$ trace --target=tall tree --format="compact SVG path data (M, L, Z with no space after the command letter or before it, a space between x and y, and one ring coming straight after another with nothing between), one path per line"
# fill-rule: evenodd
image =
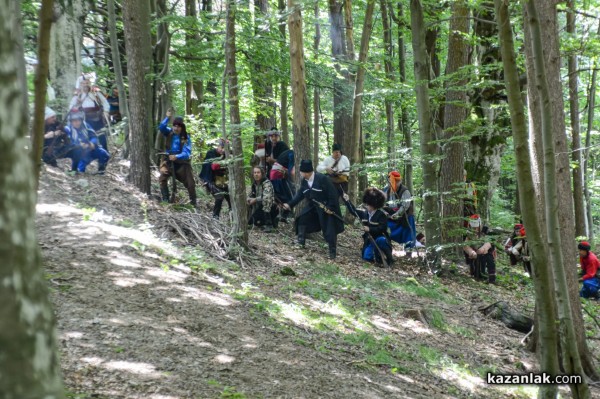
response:
M231 195L231 199L233 215L232 235L234 238L233 243L240 245L245 248L248 244L246 194L244 168L243 148L241 137L241 120L239 106L239 98L238 79L236 65L235 21L236 17L236 0L228 0L227 4L226 21L226 39L225 46L226 68L228 83L229 102L231 129L232 152L231 154L232 160L229 164L229 188Z
M35 187L38 188L40 170L42 165L42 158L44 135L45 110L49 67L50 37L50 33L52 24L53 8L54 0L43 0L41 6L38 33L38 62L35 74L35 87L33 124L31 137L32 141L32 148L31 155L34 166L34 171Z
M289 143L288 110L288 88L289 84L287 78L281 80L280 85L280 126L282 133L282 138L284 142ZM288 51L286 47L286 23L284 17L286 14L286 0L278 0L278 9L281 19L279 23L280 38L281 42L280 48L281 52L281 58L285 57L285 53Z
M109 29L109 34L111 50L113 68L115 75L115 79L119 94L119 111L124 118L129 122L130 118L126 91L125 86L119 46L119 42L117 36L116 19L115 4L115 0L107 0L108 21ZM123 157L128 159L129 149L129 123L126 123L124 131L125 140L124 144Z
M328 0L329 8L330 30L330 35L332 46L332 55L334 59L335 74L333 80L334 136L334 142L341 144L345 152L353 153L352 144L353 136L347 133L352 132L352 118L351 114L353 87L347 63L348 55L347 42L344 27L344 3L337 0ZM351 162L356 162L352 158Z
M571 160L574 165L572 169L573 179L573 197L575 217L575 232L576 236L587 236L587 221L585 213L585 205L583 191L583 169L581 143L579 112L579 97L578 82L579 78L577 54L573 50L568 56L569 105L571 130L572 139L571 142L572 147ZM566 31L573 37L576 32L575 25L576 13L575 4L574 0L567 0L568 10L566 17Z
M360 144L361 138L361 116L364 87L365 73L366 73L365 64L367 62L370 40L373 27L373 16L375 4L375 0L368 0L365 12L364 24L361 39L358 63L358 68L356 76L354 98L352 114L352 127L353 141ZM361 154L359 145L353 145L352 159L356 163L362 163ZM350 190L352 197L357 198L358 194L353 185ZM353 179L355 183L357 180L355 173Z
M81 58L83 37L83 27L87 13L87 0L72 0L70 1L59 1L54 3L54 21L51 32L50 64L49 75L51 84L56 94L57 99L61 101L56 107L60 111L65 111L72 96L76 81L82 70Z
M569 293L564 266L564 258L561 245L561 230L559 222L559 207L556 166L555 137L553 129L551 94L550 87L547 78L541 27L537 11L537 0L530 0L526 3L529 28L537 90L539 91L541 102L542 139L544 158L544 184L546 227L550 262L553 268L554 283L558 314L560 322L559 329L559 336L563 357L563 368L567 374L583 376L584 372L579 354L573 321ZM572 384L570 388L574 398L590 398L590 393L587 383L584 379L581 384Z
M438 191L436 174L437 166L435 159L437 155L437 146L435 142L435 130L429 100L429 64L426 50L425 27L422 4L420 0L411 0L410 4L411 16L412 44L414 59L415 90L417 99L417 108L420 136L420 145L422 157L423 185L424 190L423 201L425 232L428 241L427 250L427 261L430 266L437 268L440 262L437 246L440 242L440 227L438 215L437 196Z
M186 81L186 114L202 115L202 109L200 105L203 99L204 81L193 78ZM194 44L200 41L200 36L198 33L196 25L198 16L197 5L197 0L185 0L185 14L190 20L190 24L195 28L187 30L185 38L188 48ZM193 29L193 32L188 32Z
M0 164L0 212L2 219L0 226L0 255L4 261L0 271L2 311L0 311L2 352L0 359L0 391L5 398L64 398L56 339L55 318L48 296L48 291L43 272L35 225L35 194L32 163L27 153L27 140L23 133L23 127L28 125L27 111L22 100L23 90L21 77L26 72L22 68L22 47L14 45L23 39L14 35L20 33L20 29L15 29L14 18L0 18L0 58L2 62L0 69L0 155L3 160ZM0 9L11 12L21 6L9 4L14 0L0 0Z
M393 54L392 35L390 19L390 12L387 6L387 0L380 0L381 16L383 30L384 52L384 66L386 78L390 86L394 86L395 76L392 64ZM388 168L394 167L393 163L396 159L396 155L394 145L394 113L392 99L386 96L385 100L386 128L387 155L388 163Z
M535 195L535 188L532 176L527 125L524 113L524 106L519 81L513 36L508 5L504 0L494 0L501 53L513 135L519 193L523 211L522 215L524 223L527 229L528 241L532 256L534 289L536 294L537 323L538 327L536 331L539 337L540 349L540 366L542 371L554 376L559 373L558 338L555 323L556 317L554 304L552 272L548 260L546 245L540 230L540 222L535 201L530 201ZM552 385L542 385L540 398L549 399L556 397L557 387Z
M150 143L147 132L152 132L150 114L151 106L149 102L151 98L151 88L146 77L152 70L152 64L150 30L150 16L149 1L125 1L123 5L123 16L125 31L125 43L128 56L128 76L130 91L130 115L131 181L143 193L150 194L151 189L150 172Z
M313 90L313 138L313 163L316 165L319 161L319 147L320 139L319 135L320 127L319 119L320 111L320 94L318 85L314 85ZM314 4L315 33L313 46L314 58L316 62L318 59L319 49L321 38L321 34L319 18L320 10L318 1Z
M288 25L290 40L289 46L290 58L290 68L292 95L293 128L294 142L294 148L296 155L296 170L299 170L299 164L302 159L310 159L310 141L309 122L308 101L305 74L304 48L303 37L301 7L297 0L288 0ZM297 179L300 180L300 173L297 173Z
M561 264L565 269L573 321L576 332L577 345L586 375L592 377L598 376L586 340L581 305L578 294L579 286L576 275L573 271L577 257L577 251L575 237L573 201L571 181L569 153L567 142L562 83L561 79L559 42L556 3L552 2L535 2L540 24L543 28L543 49L542 53L550 95L551 117L551 126L555 143L555 158L558 204L557 211L561 235L561 249L565 262ZM539 200L538 206L542 209L545 202L546 188L543 179L545 171L541 133L543 129L541 117L545 115L541 109L542 105L541 94L536 85L528 84L529 120L531 151L535 154L532 160L532 172L536 189L536 196ZM533 37L529 24L525 24L525 50L528 82L536 82L533 47L531 38Z
M469 29L468 17L469 9L465 0L457 0L452 5L452 17L450 24L448 43L448 57L446 67L446 101L444 115L444 128L443 137L444 141L443 158L441 162L440 184L442 221L442 228L443 242L459 243L462 235L460 231L463 213L462 206L460 199L464 191L463 177L464 163L464 144L460 138L464 135L463 124L467 116L467 110L466 75L463 69L468 63L468 56L469 46L467 40ZM457 250L461 250L457 244Z

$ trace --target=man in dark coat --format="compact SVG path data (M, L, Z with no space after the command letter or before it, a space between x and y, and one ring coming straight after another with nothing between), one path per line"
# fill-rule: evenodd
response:
M213 209L213 218L219 219L223 201L226 200L231 211L231 206L228 183L228 170L225 161L225 147L226 143L222 140L219 140L217 147L209 150L206 154L199 177L203 185L209 194L213 195L215 202Z
M300 189L291 201L283 205L284 209L290 210L304 199L308 200L307 204L300 215L296 220L297 242L304 247L306 234L322 231L323 235L329 246L329 255L330 259L336 259L337 235L344 231L344 226L338 199L338 194L330 179L327 176L314 172L312 161L308 160L301 160L300 171L303 178Z
M274 126L268 134L265 146L266 176L271 180L270 174L273 166L283 152L289 150L289 146L285 142L281 140L281 132L277 131L277 130Z

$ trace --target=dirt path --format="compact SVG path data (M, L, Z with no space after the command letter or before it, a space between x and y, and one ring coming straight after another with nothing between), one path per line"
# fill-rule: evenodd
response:
M98 176L68 177L52 168L44 176L38 208L39 239L43 249L47 277L53 290L52 299L56 308L65 381L69 390L83 398L209 398L242 392L248 397L314 398L319 397L354 398L402 397L410 390L399 381L382 373L366 374L351 366L332 361L315 351L293 343L286 336L254 320L243 303L218 292L219 281L202 279L182 267L161 267L161 257L145 252L144 247L162 248L165 254L176 255L177 250L153 235L150 229L140 234L136 228L144 222L141 197L122 184Z
M519 345L521 335L479 315L476 308L483 302L507 297L501 287L470 286L461 279L442 287L429 281L411 279L407 268L393 273L365 267L355 260L359 239L350 232L340 248L340 258L334 266L320 256L326 254L318 242L310 241L307 250L295 250L282 257L277 252L291 241L285 226L277 237L253 234L253 242L266 256L260 267L252 270L231 270L231 265L219 266L202 252L194 252L194 273L186 264L191 253L160 227L168 209L146 200L115 174L103 176L68 176L53 167L43 172L38 208L38 228L46 272L56 310L65 382L72 398L135 398L160 399L183 398L381 398L528 397L536 391L528 388L508 389L486 386L481 377L482 371L517 372L535 370L535 360ZM435 318L429 326L404 316L405 309L431 309ZM299 276L291 278L279 276L277 262L291 265ZM507 295L522 304L531 303L527 298L515 299L514 292Z

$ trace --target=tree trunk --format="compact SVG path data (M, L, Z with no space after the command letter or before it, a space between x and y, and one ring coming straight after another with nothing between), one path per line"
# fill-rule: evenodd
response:
M419 125L422 159L423 183L424 193L423 202L425 229L425 234L427 238L427 261L431 268L438 268L440 261L436 247L440 242L440 227L438 215L437 196L438 189L436 185L437 180L436 176L437 164L434 159L437 155L437 146L434 141L435 134L429 101L429 65L426 51L425 32L425 25L421 0L410 0L411 18L412 43L414 58L415 89L417 100L417 110Z
M572 175L573 173L573 197L575 217L575 236L587 236L585 209L583 193L583 183L581 145L579 114L579 107L578 78L579 80L577 55L573 51L568 57L569 95L569 101L570 117L572 137L572 155L571 160L573 164ZM576 34L575 25L575 11L574 0L568 0L568 11L566 15L567 20L566 31L572 36Z
M392 63L393 54L392 47L392 40L389 11L387 7L387 0L380 0L381 15L383 31L384 49L384 66L387 83L391 87L395 86L395 78ZM397 168L396 161L396 156L397 156L394 144L394 117L392 101L387 95L385 99L386 129L386 134L388 169L392 169Z
M503 0L495 0L496 17L499 30L499 38L513 134L517 176L523 221L527 231L527 235L532 258L534 287L536 295L536 333L539 338L541 370L552 375L559 374L558 345L558 338L555 326L556 316L553 297L553 288L552 272L548 261L545 240L541 233L541 225L542 221L538 216L536 202L531 200L535 195L535 186L533 180L527 126L524 113L524 105L521 96L514 44L508 6ZM548 385L542 385L540 397L549 399L556 397L557 390L556 386Z
M296 0L288 0L288 26L290 38L289 48L290 54L290 64L292 95L293 125L294 145L296 156L296 178L298 182L301 176L298 171L300 161L304 159L310 159L310 143L308 103L305 75L304 49L302 25L301 6Z
M346 59L350 61L355 61L355 54L353 32L353 26L352 7L351 0L342 0L344 9L344 29L345 33L346 53Z
M22 88L21 93L22 105L27 119L29 122L29 109L28 86L26 72L26 67L24 55L24 36L22 24L23 18L23 14L21 5L21 1L11 1L9 9L9 17L13 24L13 46L14 44L17 60L17 71L21 88ZM25 129L20 129L20 136L26 136L29 132Z
M127 121L125 125L124 134L124 146L122 156L126 159L129 155L129 133L130 129L129 124L130 120L127 97L127 92L125 88L122 65L120 56L119 43L117 36L116 19L115 4L115 0L107 0L108 20L113 67L117 86L119 93L119 111L124 119L125 117Z
M541 97L541 104L542 136L544 155L544 183L546 226L550 261L553 267L555 293L560 324L559 329L560 345L563 353L562 360L565 374L584 376L584 372L579 354L572 316L572 310L570 302L569 288L567 284L562 247L561 230L559 222L559 202L557 192L557 183L555 142L556 136L553 130L553 123L550 85L547 80L544 52L540 22L537 12L537 0L527 1L528 18L526 22L530 25L531 42L536 78L536 85ZM579 384L574 384L570 386L574 398L589 398L590 394L586 380Z
M232 230L231 235L236 238L232 241L232 245L240 246L247 249L248 244L246 192L245 183L243 148L241 137L241 120L239 106L239 100L238 79L236 65L236 36L235 31L236 9L236 0L228 0L227 5L225 54L228 82L232 151L229 166L229 189L232 206L233 220ZM235 248L230 247L228 251L233 252Z
M43 0L41 5L38 32L38 62L35 75L34 106L33 124L31 137L32 143L31 157L34 165L34 185L36 193L39 183L39 177L42 164L42 157L45 129L44 130L46 100L49 64L50 38L50 33L52 25L53 9L53 0Z
M56 106L56 110L60 112L65 111L73 95L76 81L82 70L81 55L83 36L83 27L86 17L87 9L85 0L73 0L68 2L60 1L54 3L54 22L51 32L49 79L59 101Z
M123 5L123 19L125 31L125 43L128 56L128 76L130 91L130 122L131 132L130 136L131 156L131 163L130 180L140 191L149 195L151 190L150 171L150 143L148 139L149 126L149 113L151 106L148 102L151 98L150 94L151 90L146 77L152 70L150 27L150 14L149 5L146 1L140 2L125 1Z
M200 107L203 95L203 81L195 79L186 81L186 109L185 111L187 115L196 115L201 116L202 111ZM198 14L196 0L185 0L185 8L186 16L191 17L196 25ZM197 42L201 39L198 33L186 33L186 43L190 45L195 42Z
M405 149L406 153L404 155L404 177L403 181L411 193L415 193L413 186L412 171L413 173L412 156L412 138L409 123L408 108L403 100L400 105L401 109L401 114L399 118L399 125L401 129ZM403 86L406 82L406 48L404 34L405 24L404 19L403 6L401 2L398 2L398 57L400 82Z
M288 115L287 111L288 105L288 87L289 83L287 79L283 79L280 84L280 126L282 133L282 140L287 143L290 144L289 138ZM281 56L284 57L287 51L286 44L286 23L280 20L279 27L281 38ZM286 11L286 0L278 0L278 9L281 15L285 15Z
M577 253L575 237L573 202L570 169L569 149L567 145L562 84L560 69L560 55L556 6L554 2L536 2L536 8L538 12L539 21L544 31L544 47L542 53L547 74L546 78L549 86L552 123L550 125L553 131L556 153L556 171L558 203L558 215L562 240L562 252L565 262L562 266L565 270L576 337L582 363L587 375L595 379L599 378L586 342L577 277L573 271L576 265ZM529 88L529 99L538 115L531 115L530 134L530 140L539 158L537 164L541 172L540 177L545 174L542 163L543 159L540 140L542 128L541 117L545 115L540 109L541 105L540 92L530 83ZM536 82L536 77L532 73L533 56L531 39L532 33L528 32L525 36L525 43L529 82ZM540 182L538 196L545 202L545 183ZM529 25L525 24L526 29L530 29Z
M153 49L154 61L154 70L155 76L153 88L154 89L153 96L154 101L153 106L154 112L150 119L150 124L151 128L148 129L150 143L154 145L155 150L160 151L164 148L162 141L163 136L160 133L155 136L156 130L155 125L153 121L160 120L172 106L172 88L170 83L167 79L170 72L170 57L169 52L170 48L171 36L168 27L168 22L163 20L156 28L156 42ZM155 6L156 19L163 19L169 15L169 11L167 5L167 0L150 0Z
M585 149L583 163L583 174L589 178L584 179L584 191L586 202L586 210L587 224L589 228L588 237L592 244L594 244L594 229L592 213L591 194L588 181L590 181L589 174L590 155L591 137L591 132L594 125L595 109L595 105L598 65L594 62L594 69L592 73L591 81L588 96L588 103L587 125L586 132ZM600 24L596 35L600 36Z
M348 60L348 55L346 39L344 32L344 25L343 4L336 0L329 0L330 34L332 45L332 55L334 59L334 66L337 72L333 78L334 137L334 143L338 143L342 145L343 150L347 153L353 153L352 144L352 124L352 117L351 112L353 88L347 66L343 68L342 63ZM350 159L354 164L356 160Z
M469 30L469 10L465 0L458 0L452 4L452 18L450 22L448 45L448 56L445 75L447 79L452 79L446 81L446 101L444 115L444 147L443 151L444 157L441 161L440 186L441 197L440 201L442 217L442 243L456 243L456 255L462 251L459 244L462 240L462 222L463 212L461 199L464 192L463 174L464 166L464 143L457 139L464 135L463 124L467 116L467 95L465 89L467 82L461 69L468 65L468 44L466 40ZM463 77L457 79L453 74L463 75Z
M319 138L320 126L319 117L320 103L319 90L318 85L315 85L313 91L313 164L317 165L319 161L319 150L320 136ZM319 19L319 4L318 0L315 4L314 12L315 24L315 32L313 48L314 53L315 63L318 59L319 49L321 37L321 33Z
M352 159L357 163L362 163L361 153L359 144L361 141L361 114L365 75L366 70L364 66L367 61L369 48L370 39L373 27L373 16L375 4L375 0L368 0L365 12L364 25L362 33L356 78L352 116L352 133L354 137L353 141L358 144L353 147ZM358 198L358 190L354 190L350 189L350 195L354 198ZM352 174L352 180L357 182L358 178L355 168Z
M27 111L22 100L23 90L21 78L26 71L18 69L23 67L21 49L14 45L22 38L15 36L21 32L14 26L20 23L20 18L0 18L0 58L2 62L0 77L0 155L2 159L0 166L0 211L2 218L0 225L0 257L4 260L0 270L2 314L3 327L0 331L0 341L2 345L2 355L0 359L0 391L5 398L64 398L56 339L55 318L48 296L48 291L42 267L35 226L35 195L32 162L26 151L28 143L23 131L28 124ZM20 3L11 5L12 0L0 0L0 9L11 11L20 8Z

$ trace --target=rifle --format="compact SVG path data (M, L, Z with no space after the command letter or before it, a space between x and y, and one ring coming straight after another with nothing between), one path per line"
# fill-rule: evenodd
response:
M177 186L175 172L175 166L174 168L175 162L168 159L170 154L163 152L161 153L157 153L157 155L161 156L165 156L166 158L167 165L169 168L171 176L172 188L170 203L175 203L176 198Z
M380 257L385 268L388 268L389 266L385 255L381 249L377 244L370 232L365 231L366 236L369 241L374 247L377 251ZM356 218L360 220L360 218L350 201L346 201L342 195L342 198L348 209ZM343 194L347 194L341 189Z

